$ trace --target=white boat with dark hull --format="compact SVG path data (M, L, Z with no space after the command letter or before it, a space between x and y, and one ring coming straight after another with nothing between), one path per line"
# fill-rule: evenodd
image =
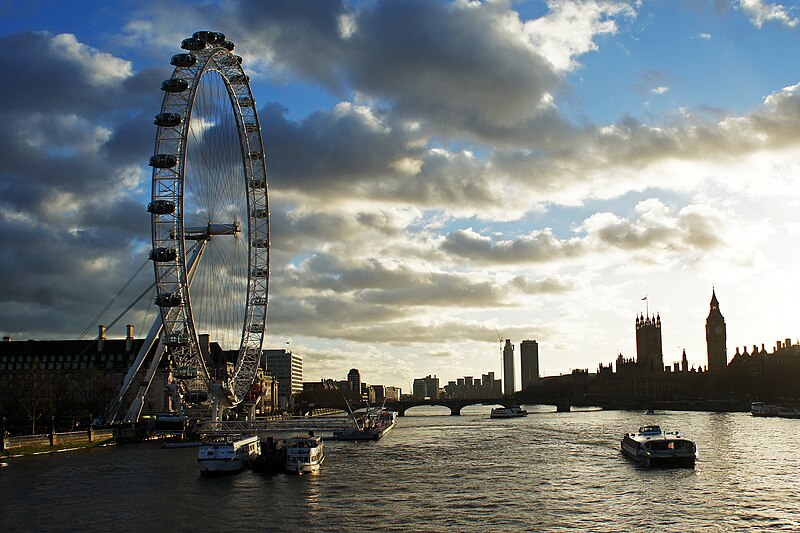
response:
M198 462L201 474L238 472L246 467L260 455L260 438L255 436L237 437L203 442L198 451Z
M362 417L359 418L352 414L355 427L342 431L334 431L332 439L337 440L377 440L381 438L395 427L397 420L398 413L381 407L368 408Z
M751 405L751 414L756 417L769 417L792 418L800 418L800 407L794 407L786 405L770 404L759 402L753 402Z
M677 432L665 432L658 425L641 426L638 432L625 434L621 442L621 449L624 454L635 461L651 467L694 467L696 459L696 444L689 439L684 438Z
M308 436L298 436L291 438L286 441L286 463L285 470L288 472L295 472L299 474L308 473L314 473L318 472L325 458L324 445L321 437L315 436L313 432L309 432Z
M752 416L759 417L773 417L778 415L778 406L773 404L769 404L762 402L753 402L751 405L751 412Z
M509 407L493 408L490 413L490 418L495 419L524 417L528 415L528 411L518 406Z

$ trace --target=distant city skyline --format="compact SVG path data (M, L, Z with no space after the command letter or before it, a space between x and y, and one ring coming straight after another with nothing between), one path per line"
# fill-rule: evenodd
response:
M712 286L725 312L728 361L738 347L798 338L800 206L800 10L792 3L762 0L648 2L584 0L408 1L130 2L87 0L78 10L70 3L7 3L0 18L1 63L13 82L3 85L0 118L5 125L0 168L0 334L16 339L78 339L128 279L144 263L142 273L98 321L107 324L152 282L148 204L155 130L152 122L181 40L198 30L222 31L236 45L256 98L265 144L271 211L271 280L265 349L289 349L303 356L304 379L312 381L360 369L363 381L411 388L414 379L432 373L444 378L502 372L499 339L538 340L540 375L556 375L636 355L635 318L646 311L660 316L664 366L681 360L684 349L690 366L707 365L705 323ZM147 298L107 335L124 339L126 322L145 333L155 313Z

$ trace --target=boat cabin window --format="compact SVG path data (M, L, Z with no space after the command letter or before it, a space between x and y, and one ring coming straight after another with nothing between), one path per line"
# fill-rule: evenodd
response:
M655 451L660 451L681 450L685 448L689 448L688 441L673 441L652 441L647 443L646 446L649 449Z

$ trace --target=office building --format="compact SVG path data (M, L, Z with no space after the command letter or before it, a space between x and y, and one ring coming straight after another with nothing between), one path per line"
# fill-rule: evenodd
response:
M289 406L292 395L302 392L303 388L303 373L302 356L291 351L283 349L273 349L271 350L264 350L268 372L278 380L278 401L280 408L284 409Z
M506 339L503 351L503 392L505 396L510 396L514 394L515 390L514 347L510 339Z
M537 384L539 377L539 361L538 344L536 340L523 340L520 345L520 360L522 383L522 389L524 390Z

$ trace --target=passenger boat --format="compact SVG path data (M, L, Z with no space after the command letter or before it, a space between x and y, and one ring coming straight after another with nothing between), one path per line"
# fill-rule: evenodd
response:
M288 439L286 443L286 471L300 474L307 473L314 473L318 472L325 458L324 449L324 445L321 437L317 436L311 431L308 436L298 436Z
M260 438L255 436L237 437L208 441L201 444L198 453L198 462L201 474L232 472L237 472L243 469L260 455Z
M761 417L773 417L778 415L778 407L777 405L762 403L764 402L753 402L751 405L751 412L752 416Z
M528 411L518 406L513 406L511 407L493 408L490 413L490 418L494 419L507 418L511 418L524 417L528 415Z
M353 416L356 428L333 432L333 439L338 440L379 440L395 427L397 419L397 412L382 408L371 408L359 419Z
M681 436L678 432L665 432L658 425L640 426L638 433L626 433L621 442L621 449L624 454L635 461L642 463L646 466L660 467L694 467L696 456L696 446L694 442Z

